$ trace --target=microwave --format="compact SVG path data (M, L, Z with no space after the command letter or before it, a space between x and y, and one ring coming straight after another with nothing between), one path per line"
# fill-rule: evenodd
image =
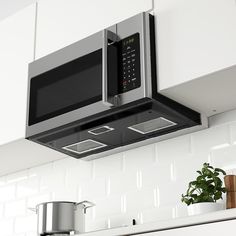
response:
M35 61L29 64L28 96L26 134L26 138L30 140L77 158L96 158L102 155L106 155L129 148L146 143L173 137L177 135L206 127L206 120L203 115L168 98L158 93L157 71L154 16L148 13L141 13L72 44L62 49Z

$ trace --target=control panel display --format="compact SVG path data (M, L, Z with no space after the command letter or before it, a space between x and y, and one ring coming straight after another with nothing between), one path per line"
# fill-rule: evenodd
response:
M141 86L140 65L140 44L139 33L130 36L120 41L121 53L121 63L120 78L119 93L123 93L137 88Z

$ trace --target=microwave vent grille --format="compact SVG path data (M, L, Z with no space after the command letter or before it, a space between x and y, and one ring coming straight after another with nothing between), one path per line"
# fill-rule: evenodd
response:
M147 134L156 131L171 127L177 125L177 123L171 121L163 117L159 117L159 118L149 120L149 121L144 122L136 124L132 126L129 126L128 128L134 131L143 134Z
M88 133L92 134L93 135L100 135L114 130L114 128L107 126L103 126L96 128L88 131Z
M106 147L107 145L91 139L89 139L76 143L66 146L63 147L63 149L77 154L82 154L91 151L101 148Z

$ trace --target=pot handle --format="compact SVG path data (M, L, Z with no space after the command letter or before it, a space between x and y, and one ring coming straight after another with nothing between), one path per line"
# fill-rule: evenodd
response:
M32 211L36 213L37 213L37 209L35 208L28 208L28 210Z
M86 200L78 203L76 203L76 206L83 204L84 205L84 209L83 207L84 210L85 215L86 214L86 210L89 208L93 207L97 204L92 203L94 202L86 201Z

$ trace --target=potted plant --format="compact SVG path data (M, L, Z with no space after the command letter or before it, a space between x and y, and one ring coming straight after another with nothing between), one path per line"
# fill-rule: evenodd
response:
M187 190L186 195L182 194L182 202L186 203L188 207L188 214L191 215L200 214L219 210L223 210L223 204L217 202L217 200L222 199L222 195L226 192L226 188L223 187L223 183L220 178L220 174L222 175L226 175L225 171L219 168L214 168L208 163L204 163L202 169L197 171L198 175L196 180L190 182Z

